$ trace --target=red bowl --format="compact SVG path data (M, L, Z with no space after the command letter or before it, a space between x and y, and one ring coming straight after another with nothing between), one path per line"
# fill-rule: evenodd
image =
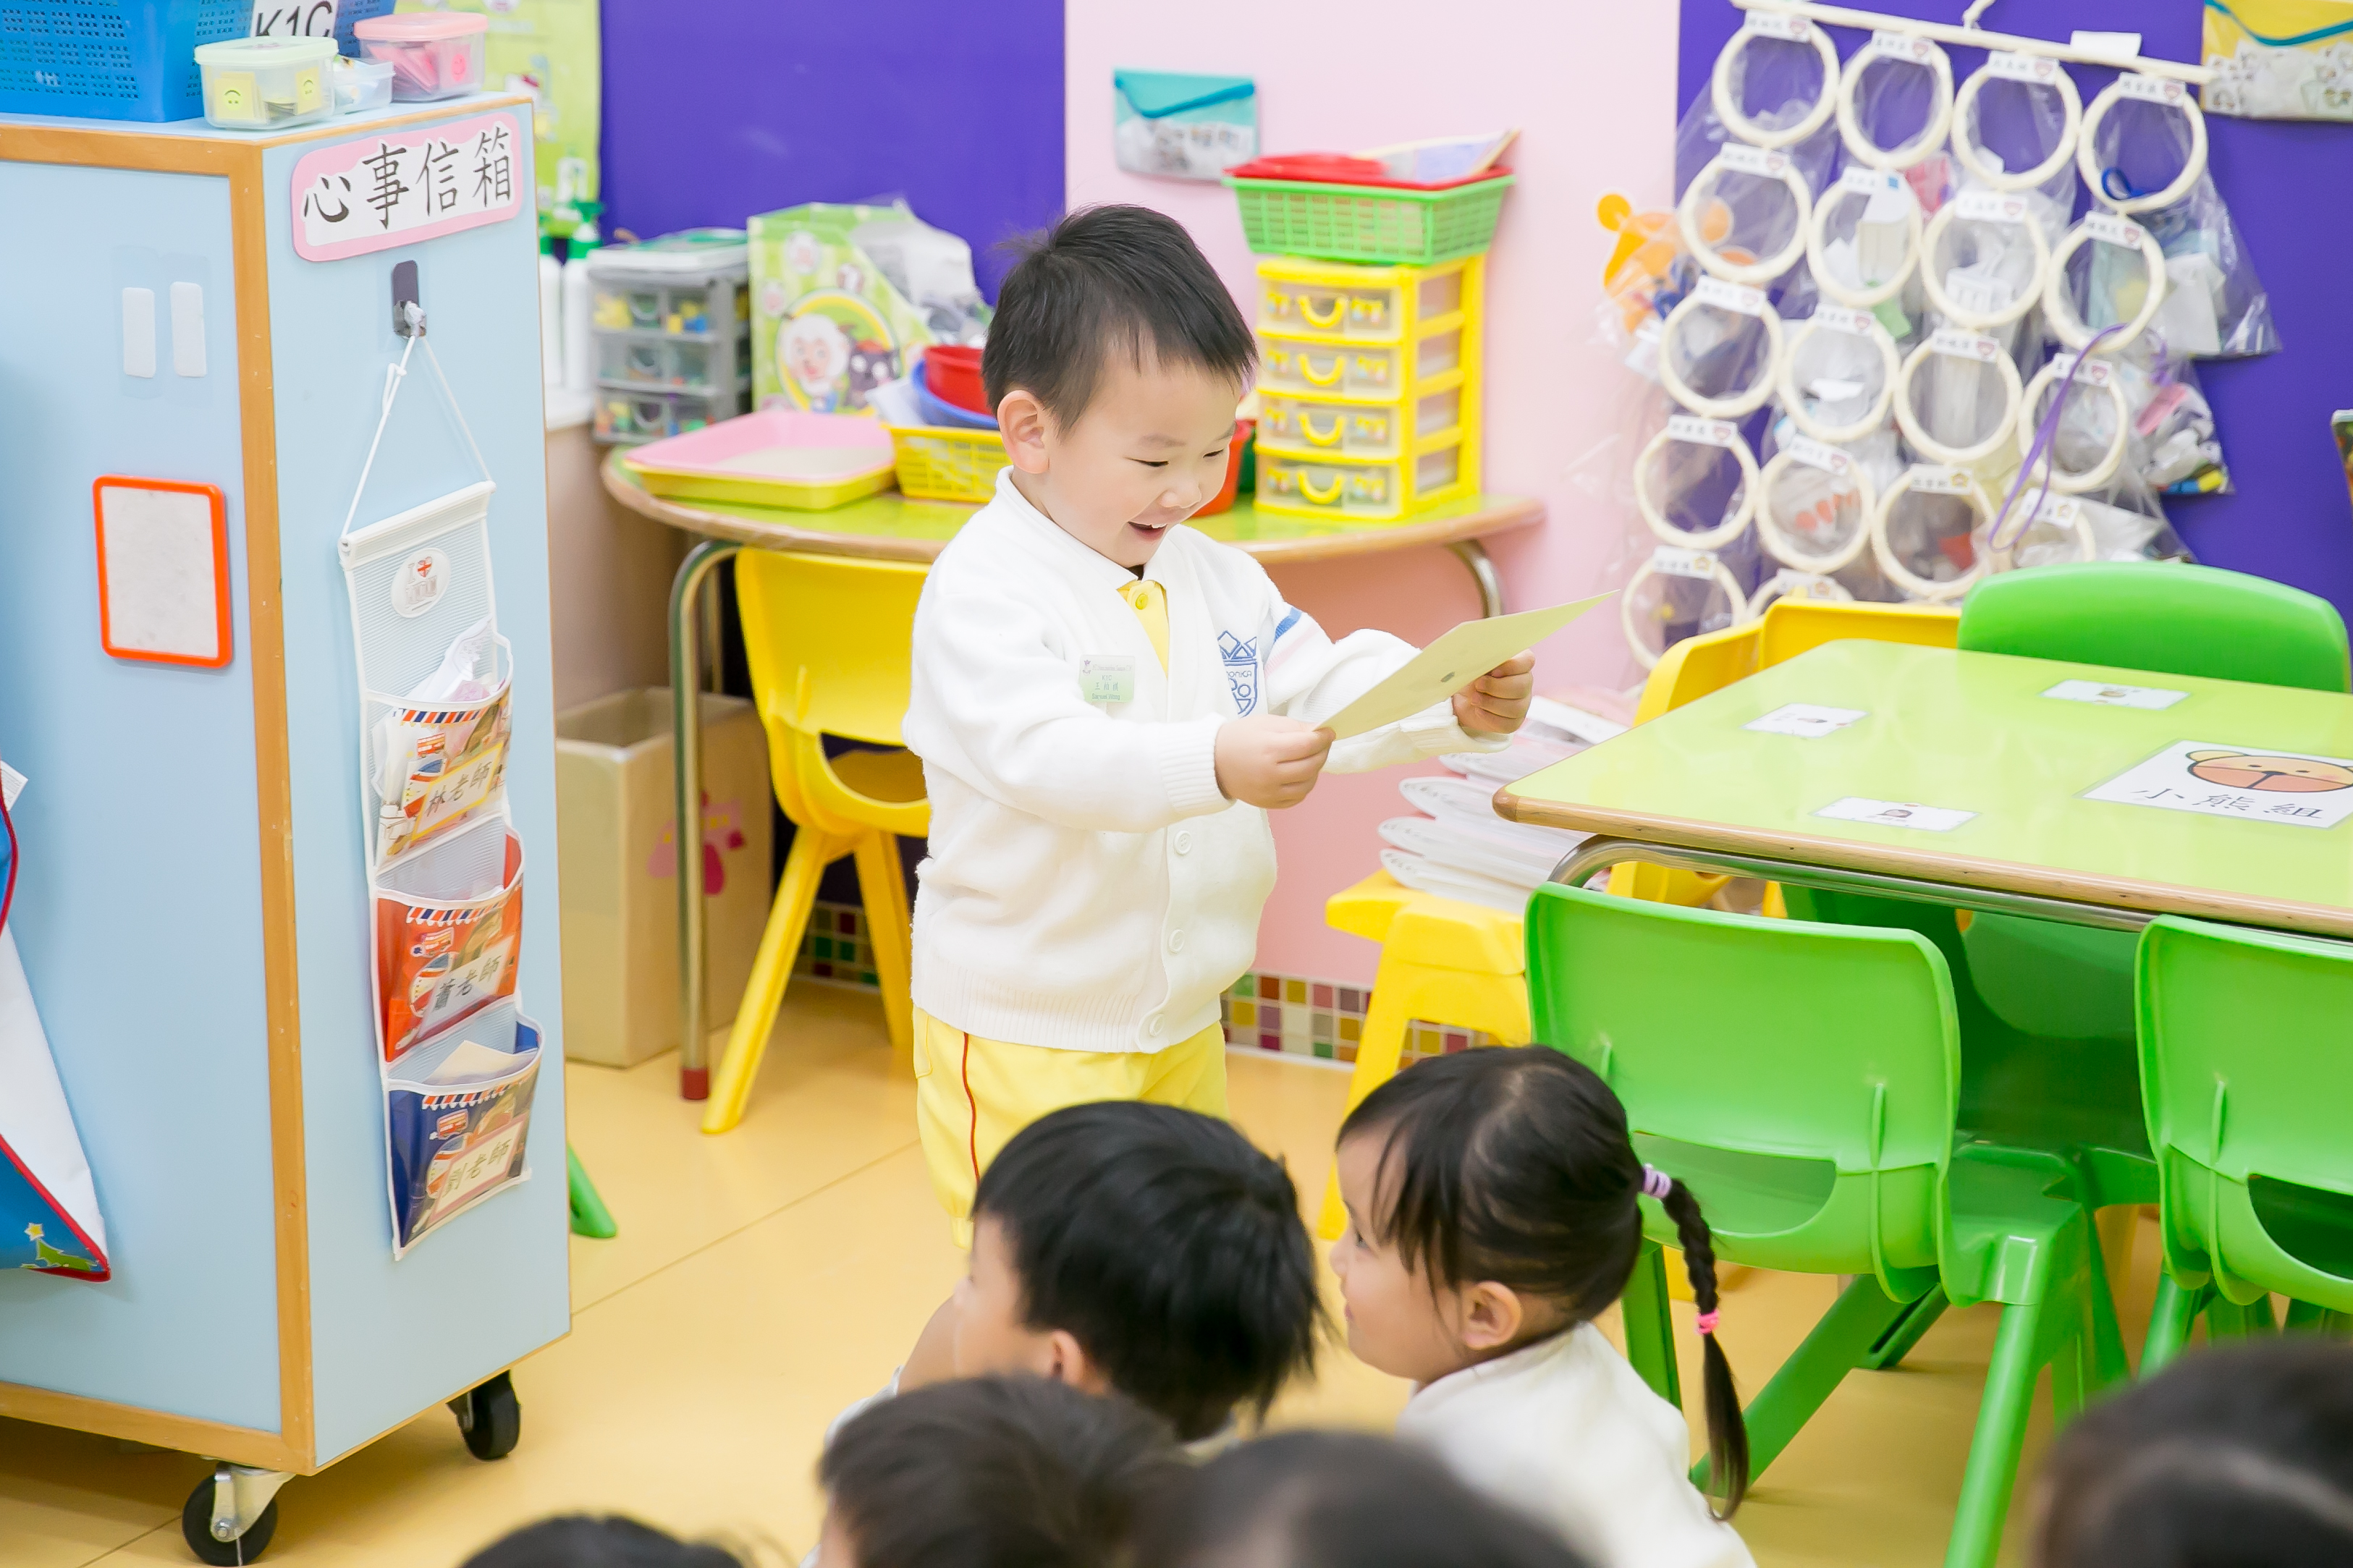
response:
M1193 515L1207 516L1223 512L1230 509L1237 500L1240 478L1246 445L1254 431L1254 422L1244 420L1237 422L1229 450L1227 469L1220 489L1215 498Z
M994 412L987 404L981 372L982 349L971 346L934 344L924 349L923 359L925 384L934 395L959 407L985 416Z

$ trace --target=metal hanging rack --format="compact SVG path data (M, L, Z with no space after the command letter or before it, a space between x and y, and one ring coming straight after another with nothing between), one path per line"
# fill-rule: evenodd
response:
M2206 67L2144 55L2114 53L2038 37L1989 31L1976 26L1976 18L1991 0L1970 5L1961 24L1942 23L1803 0L1731 0L1737 9L1801 17L1815 24L1874 32L1896 32L1930 38L1940 43L2036 55L2075 63L2109 67L2204 87L2215 74Z

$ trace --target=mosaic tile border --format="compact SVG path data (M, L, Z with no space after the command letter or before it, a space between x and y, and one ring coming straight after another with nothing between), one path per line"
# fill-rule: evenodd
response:
M1240 977L1221 999L1220 1016L1229 1048L1270 1052L1298 1060L1345 1065L1354 1063L1370 994L1368 988L1317 978L1254 971ZM871 946L865 936L863 910L858 906L818 901L794 969L794 978L879 992ZM1416 1020L1409 1025L1400 1066L1420 1058L1496 1043L1489 1034Z

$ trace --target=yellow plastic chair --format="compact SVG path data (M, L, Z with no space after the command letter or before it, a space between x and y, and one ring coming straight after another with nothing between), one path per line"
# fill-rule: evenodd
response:
M822 873L835 859L854 855L890 1039L898 1049L911 1049L910 913L896 837L925 837L930 819L920 761L909 751L853 751L828 759L822 742L827 735L897 748L910 694L912 622L926 569L923 564L748 550L735 558L735 584L754 695L767 731L773 784L780 807L797 828L747 984L712 1087L702 1122L704 1132L724 1132L740 1121L807 927Z
M1830 641L1858 638L1946 648L1957 647L1960 617L1959 610L1909 604L1845 603L1782 598L1770 605L1757 629L1756 668L1770 668Z
M1531 1037L1522 920L1486 906L1405 888L1384 869L1328 899L1327 925L1384 944L1361 1034L1346 1104L1350 1110L1397 1072L1408 1022L1414 1019L1484 1031L1508 1045L1526 1045ZM1339 1237L1346 1220L1335 1175L1328 1180L1317 1229L1327 1240Z

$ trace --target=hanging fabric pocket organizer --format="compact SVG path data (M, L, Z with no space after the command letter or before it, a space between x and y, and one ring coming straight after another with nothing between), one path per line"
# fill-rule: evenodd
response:
M498 634L488 526L494 485L423 331L421 312L398 364L389 369L381 417L338 544L351 600L360 697L360 805L371 888L373 1012L385 1125L387 1188L395 1258L465 1209L528 1177L524 1153L540 1058L541 1029L517 1008L524 853L506 808L503 783L511 717L512 648ZM484 479L362 528L352 526L411 357L420 343Z

